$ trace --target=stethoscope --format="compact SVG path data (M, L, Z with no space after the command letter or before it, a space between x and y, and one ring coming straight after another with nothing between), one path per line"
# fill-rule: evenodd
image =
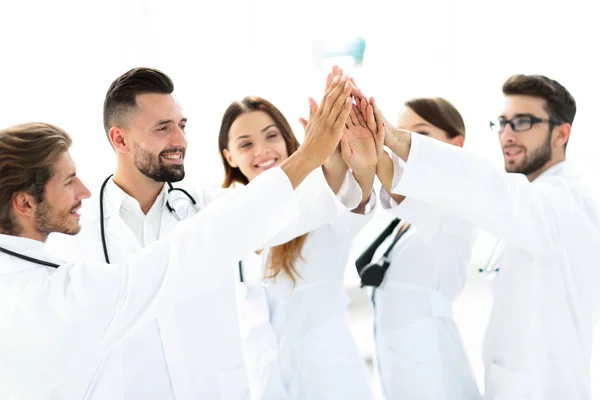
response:
M60 264L57 264L46 261L31 257L18 253L9 250L2 247L0 247L0 252L4 253L11 256L33 263L37 264L54 268L58 268Z
M380 286L391 263L390 254L398 242L406 233L411 228L409 223L403 230L402 226L381 258L376 262L371 262L374 255L377 250L383 243L394 231L396 227L400 224L401 220L396 217L387 227L363 253L359 256L355 262L356 269L361 280L361 287L368 286L376 288Z
M501 249L502 251L502 242L499 240L497 240L487 261L484 267L477 270L481 273L490 274L499 272L500 269L498 263L498 256Z
M105 259L106 263L110 263L107 246L105 234L104 218L103 195L106 185L110 179L113 175L112 174L106 178L101 187L100 192L100 197L99 201L100 205L100 230L103 249ZM186 190L180 188L176 188L169 182L167 182L168 187L168 191L167 196L174 191L179 191L185 194L190 201L193 206L196 206L197 202ZM169 212L179 221L182 221L175 210L171 205L167 198L166 205Z

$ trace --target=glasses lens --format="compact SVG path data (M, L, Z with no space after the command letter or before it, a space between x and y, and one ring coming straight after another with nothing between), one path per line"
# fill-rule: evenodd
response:
M506 121L503 119L498 119L498 121L496 122L490 122L490 127L494 132L498 132L499 133L503 131L506 125Z
M517 117L513 119L514 128L517 132L529 130L532 126L532 118L528 116L523 116L521 117Z

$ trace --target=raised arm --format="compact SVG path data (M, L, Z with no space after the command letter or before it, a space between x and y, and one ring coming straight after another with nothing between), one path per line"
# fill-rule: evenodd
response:
M88 263L65 265L51 271L45 268L28 269L16 279L11 275L1 278L8 289L0 293L3 309L0 320L0 375L5 386L18 398L42 398L49 393L58 393L71 375L80 374L84 379L93 377L93 368L116 343L153 315L163 296L172 296L175 290L202 290L210 280L212 271L220 267L227 268L269 239L287 223L292 208L297 207L293 191L311 171L323 164L338 144L350 107L346 82L341 80L332 85L316 115L311 118L306 139L301 148L278 168L263 173L247 186L206 207L192 218L179 224L168 238L155 242L138 253L125 265L92 265ZM73 369L92 365L90 372ZM36 355L34 360L26 355Z
M386 138L392 151L402 160L407 161L398 185L391 191L414 199L427 202L469 220L503 240L534 254L541 254L555 247L559 232L558 226L560 219L566 217L565 213L572 213L571 207L576 203L577 199L573 199L574 194L560 180L549 178L540 178L534 183L529 182L523 174L508 174L499 170L484 158L456 147L417 134L396 130L390 138Z

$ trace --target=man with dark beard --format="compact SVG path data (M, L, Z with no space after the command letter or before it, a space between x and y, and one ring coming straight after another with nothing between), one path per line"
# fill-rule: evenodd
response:
M167 235L179 221L189 219L205 206L230 192L224 189L203 188L186 191L173 187L172 183L180 181L185 177L184 162L187 147L186 118L173 95L174 85L170 78L160 71L149 68L136 68L125 73L113 82L107 92L104 104L104 128L110 143L116 153L117 163L114 175L104 181L95 210L82 210L82 232L73 239L50 236L48 249L64 258L73 257L73 247L82 250L78 256L90 261L118 263ZM158 316L112 351L101 379L110 379L109 375L117 376L120 383L111 394L122 393L124 399L247 399L248 385L242 352L235 286L237 265L219 267L218 260L200 285L207 289L196 296L183 296L163 307ZM341 177L332 180L344 182L337 198L328 185L333 174L326 165L312 173L295 191L299 207L297 220L269 242L267 247L283 243L323 225L340 214L356 207L360 202L362 193L358 185L343 168Z
M430 204L468 220L500 239L497 277L494 283L494 300L484 342L483 355L485 370L485 398L542 400L591 399L589 372L593 329L600 313L600 270L597 264L600 257L600 217L595 200L565 156L565 152L576 111L576 103L570 93L556 81L540 75L514 75L504 83L505 106L503 113L491 126L498 134L508 174L498 170L483 157L417 134L388 127L385 143L396 157L386 165L387 176L393 176L392 192ZM383 120L382 114L375 107L377 120Z
M491 129L498 133L505 161L506 172L523 173L531 181L553 165L565 160L565 153L572 123L575 116L575 102L569 92L557 82L542 76L533 76L515 75L506 81L503 87L503 92L505 96L505 112L499 117L497 122L490 122ZM557 138L564 142L556 144Z

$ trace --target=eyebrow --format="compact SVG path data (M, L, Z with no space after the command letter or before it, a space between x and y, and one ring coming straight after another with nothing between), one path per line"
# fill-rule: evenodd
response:
M265 132L266 131L272 127L277 127L276 124L272 124L270 125L269 125L262 129L261 132Z
M519 114L515 114L513 118L522 117L534 117L536 116L532 113L517 113ZM498 117L498 118L509 119L503 114Z
M168 119L164 120L160 120L156 123L156 127L167 124L174 123L175 121L171 119ZM187 123L187 118L182 118L180 121L180 122Z
M277 128L277 125L275 124L271 124L261 129L261 133L263 133L267 131L269 129L273 127ZM246 139L250 137L250 135L241 135L236 138L235 141L237 141L241 139Z

